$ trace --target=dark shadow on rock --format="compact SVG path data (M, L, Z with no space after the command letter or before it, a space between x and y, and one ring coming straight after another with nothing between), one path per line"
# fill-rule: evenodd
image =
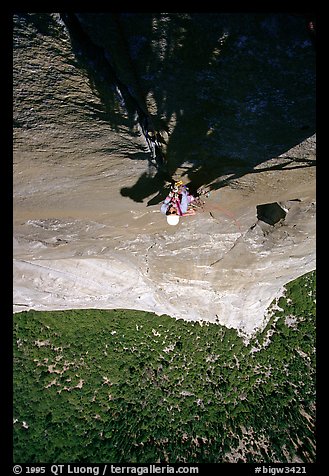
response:
M61 17L69 32L73 51L77 61L77 66L85 71L90 81L91 88L99 97L104 107L103 111L99 111L95 110L95 114L100 120L107 121L115 130L119 131L121 125L126 125L132 130L135 123L135 110L134 106L131 102L130 95L126 93L125 87L118 79L114 70L106 57L106 53L104 49L91 41L88 35L84 30L75 14L71 13L62 13Z
M25 18L25 22L32 24L36 31L37 31L43 35L48 36L57 35L58 29L58 25L54 19L47 13L36 13L20 12L18 16Z
M157 196L152 199L148 202L148 206L153 205L158 203L164 199L168 193L171 185L167 183L170 178L166 173L158 172L154 175L151 175L146 172L144 172L139 178L135 184L131 187L123 187L120 191L121 195L129 197L137 202L143 202L145 198L158 192Z
M221 177L229 175L231 181L246 174L261 172L255 167L282 154L315 133L315 52L304 17L292 14L214 13L103 13L82 13L72 18L76 29L83 32L80 37L71 36L73 47L77 55L84 43L84 57L96 56L89 73L107 111L109 122L120 126L120 116L113 114L116 99L109 92L109 84L117 85L122 93L131 129L136 118L146 114L147 120L157 131L167 127L170 133L166 146L165 180L162 173L154 174L143 173L134 186L121 191L122 195L141 202L157 190L162 197L170 179L179 171L191 189L211 184L210 189L220 188L229 182ZM291 162L289 166L314 166L314 162L296 165ZM123 115L121 121L127 121L127 117ZM100 82L99 76L106 77Z
M257 219L262 221L268 224L273 226L280 221L285 219L286 216L286 212L278 203L274 202L274 203L263 204L257 206Z

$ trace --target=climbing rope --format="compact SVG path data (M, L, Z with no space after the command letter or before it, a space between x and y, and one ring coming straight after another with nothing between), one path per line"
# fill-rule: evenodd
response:
M240 233L242 232L241 225L239 222L232 213L228 210L218 205L213 205L212 208L214 208L220 211L229 218L233 220L235 224L238 228ZM211 217L215 219L215 218L211 212L210 210L209 214L210 212Z

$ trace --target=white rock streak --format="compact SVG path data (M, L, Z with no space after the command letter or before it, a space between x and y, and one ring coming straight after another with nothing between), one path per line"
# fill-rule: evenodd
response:
M157 213L155 222L145 232L139 223L139 232L132 236L128 229L125 237L104 238L104 227L97 226L84 228L70 221L66 234L72 236L71 227L86 229L103 234L91 242L89 234L85 236L83 243L68 243L54 248L48 259L49 247L42 253L38 247L16 243L16 257L14 261L14 311L30 308L41 309L96 308L124 308L144 310L188 320L202 320L219 323L238 329L244 334L249 335L266 323L266 311L272 300L282 292L283 285L295 278L315 268L315 203L307 201L291 202L285 221L272 227L257 221L253 212L239 217L240 232L232 232L232 224L219 215L216 219L205 212L194 217L186 217L174 231L163 228L163 217ZM77 256L77 250L83 245L84 256ZM71 250L71 256L64 257L67 249ZM161 233L153 231L157 224ZM148 220L144 215L139 220ZM55 231L64 230L64 225Z

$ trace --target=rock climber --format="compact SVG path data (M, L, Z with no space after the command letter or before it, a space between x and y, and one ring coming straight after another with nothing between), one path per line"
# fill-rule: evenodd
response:
M181 181L175 183L171 190L169 194L163 202L160 209L161 213L165 214L167 219L168 224L173 225L178 225L180 218L180 216L193 215L196 213L194 209L188 206L195 200L194 196L190 194L186 186L185 187Z

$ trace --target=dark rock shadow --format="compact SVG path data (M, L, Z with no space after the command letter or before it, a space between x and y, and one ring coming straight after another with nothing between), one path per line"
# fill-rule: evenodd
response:
M166 184L166 177L160 171L154 175L150 175L147 171L140 176L135 184L131 187L125 187L121 189L121 195L129 197L137 202L143 202L146 196L149 196L157 193L156 197L155 197L147 203L148 206L156 204L165 199L165 198L169 191L168 184Z
M133 133L137 121L156 130L169 130L169 136L165 149L166 162L162 168L155 164L155 173L143 173L134 186L120 190L123 195L140 202L158 191L158 195L150 200L148 204L158 203L165 194L168 183L178 170L192 190L206 184L211 189L217 189L246 174L262 172L254 168L264 162L280 155L315 133L315 55L314 40L308 28L309 16L281 13L167 13L83 13L75 15L62 14L69 29L74 51L89 73L95 88L102 99L109 122L119 127L121 121L129 124ZM112 112L117 109L116 86L120 89L126 113L120 117ZM291 167L314 166L314 161L301 163L292 157L290 162L282 165ZM223 175L231 177L223 181Z

